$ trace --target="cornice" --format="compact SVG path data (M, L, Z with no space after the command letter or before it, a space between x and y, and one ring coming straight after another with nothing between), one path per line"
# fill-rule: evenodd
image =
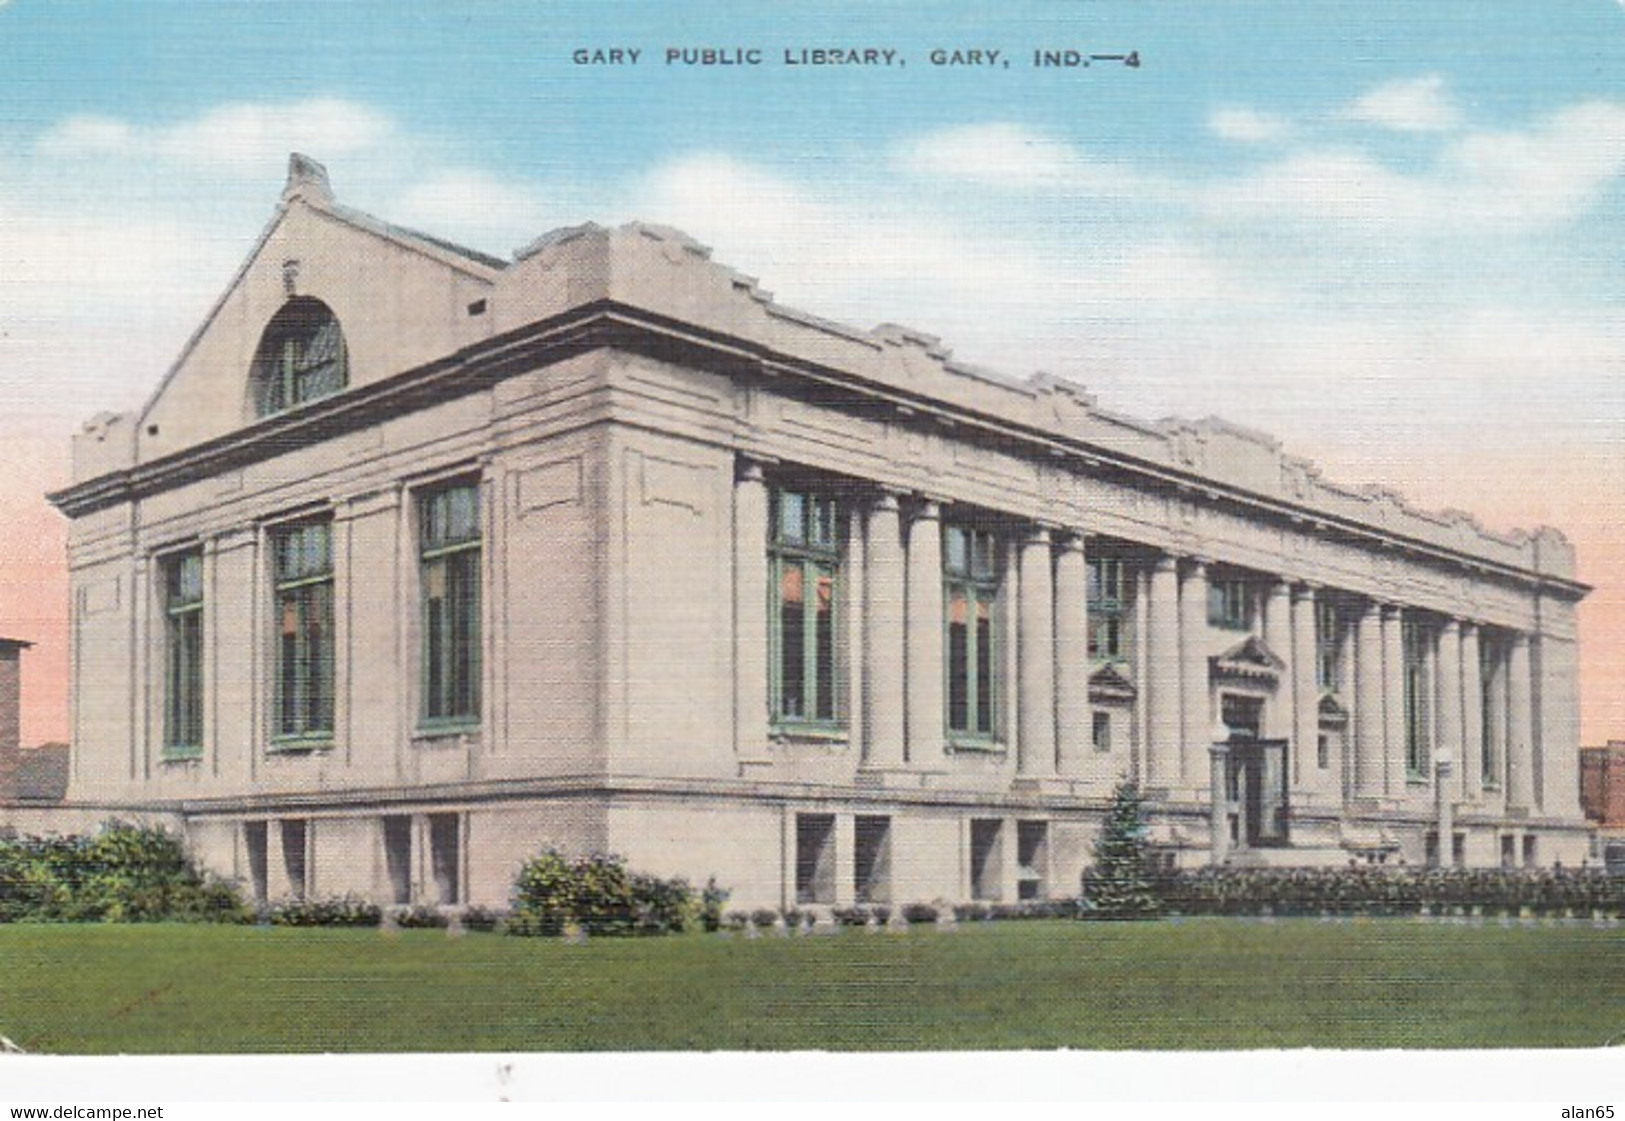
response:
M1150 460L773 349L763 344L606 298L581 305L467 347L444 358L261 421L182 451L79 483L46 496L69 517L78 517L293 451L492 386L500 381L597 350L613 349L718 372L733 378L767 381L788 392L793 385L824 400L885 411L912 424L935 424L1024 452L1045 463L1065 462L1080 474L1109 475L1128 482L1192 496L1263 519L1368 548L1385 548L1480 575L1493 575L1546 594L1578 601L1592 590L1588 585L1376 527L1328 510L1261 494L1198 472Z

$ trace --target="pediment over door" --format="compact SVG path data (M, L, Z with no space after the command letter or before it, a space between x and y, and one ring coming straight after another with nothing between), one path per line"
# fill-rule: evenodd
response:
M1248 637L1210 660L1212 679L1217 682L1238 681L1273 686L1278 684L1286 664L1258 635Z

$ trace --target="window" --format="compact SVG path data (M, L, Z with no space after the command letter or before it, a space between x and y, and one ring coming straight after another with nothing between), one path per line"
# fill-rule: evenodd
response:
M202 557L200 552L192 551L166 559L163 564L163 585L166 634L164 736L164 757L169 758L193 757L201 753L203 741L203 665L202 630L203 610Z
M997 698L995 684L995 612L1000 586L996 538L988 532L950 525L944 528L944 577L947 621L947 697L949 733L956 738L992 740L995 735Z
M312 522L277 530L273 536L274 589L277 643L274 689L274 737L283 740L330 740L334 727L334 590L331 545L331 525L326 522Z
M1101 752L1109 752L1111 748L1111 718L1109 712L1095 711L1092 715L1092 744L1095 750Z
M280 830L284 870L291 898L304 900L308 892L308 830L306 821L302 819L286 819L280 822Z
M1017 825L1018 871L1017 893L1018 899L1024 901L1047 898L1048 858L1048 836L1047 821L1019 821Z
M1330 736L1323 732L1318 734L1316 755L1318 768L1323 770L1329 768L1330 754Z
M1119 558L1089 556L1088 561L1088 626L1090 659L1098 661L1115 661L1125 657L1124 630L1125 601L1124 592L1124 564Z
M461 903L461 815L454 814L435 814L428 817L429 844L432 870L436 887L437 903L444 906Z
M1249 589L1245 582L1235 579L1220 579L1209 583L1208 610L1208 621L1211 626L1232 630L1247 630L1250 624L1250 600Z
M1480 754L1481 784L1486 788L1498 788L1500 779L1497 754L1498 732L1496 718L1500 710L1496 702L1495 691L1499 679L1498 668L1498 653L1487 637L1481 639L1479 662L1481 709L1481 731Z
M410 816L392 815L381 818L386 871L390 887L391 902L395 904L407 904L411 902L412 886L412 820Z
M1405 721L1406 767L1408 776L1414 779L1425 778L1429 762L1429 729L1430 709L1427 670L1428 666L1427 649L1428 634L1419 623L1407 620L1402 623L1403 698Z
M480 586L481 546L478 484L470 483L440 489L420 497L420 569L422 605L422 716L425 724L477 721L480 701Z
M973 819L970 823L970 870L972 899L979 901L998 901L1002 896L1002 843L1003 821L998 819Z
M253 900L258 903L265 902L268 896L268 824L265 820L243 822L243 838Z
M1340 644L1341 636L1339 615L1335 603L1323 598L1315 603L1316 685L1322 692L1333 693L1338 691L1341 674L1340 655Z
M838 506L835 499L801 490L776 488L772 497L772 536L769 549L772 587L778 608L770 614L771 699L773 723L781 727L837 727L841 718L837 694L836 643L840 556Z
M890 898L891 864L891 818L884 816L860 816L854 819L854 881L856 902L865 904L889 902Z
M825 814L799 814L796 818L796 903L833 903L835 896L835 871L834 816Z
M319 300L302 297L290 300L271 321L263 335L254 361L251 378L257 416L268 416L338 392L347 384L347 354L343 333L332 311Z

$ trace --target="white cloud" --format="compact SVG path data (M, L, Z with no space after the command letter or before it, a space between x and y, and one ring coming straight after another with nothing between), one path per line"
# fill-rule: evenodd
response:
M1432 166L1419 171L1400 171L1357 149L1314 149L1295 152L1239 179L1209 186L1200 207L1211 218L1295 219L1338 223L1342 232L1390 236L1400 231L1432 236L1495 233L1506 235L1541 229L1586 213L1625 170L1625 104L1599 101L1570 107L1524 130L1468 133L1445 146Z
M475 169L451 168L434 172L406 188L392 203L387 217L437 235L456 239L501 254L525 243L560 221L540 190Z
M1250 144L1278 142L1287 138L1292 131L1290 123L1284 118L1277 115L1260 112L1243 107L1223 107L1215 109L1208 117L1208 127L1213 134L1223 139Z
M1443 76L1429 75L1418 78L1393 81L1372 89L1345 110L1345 117L1399 132L1443 132L1455 128L1460 120L1460 113L1446 91Z
M1020 125L996 122L948 129L922 136L899 146L895 154L897 164L912 174L961 180L1005 189L1044 188L1064 185L1083 173L1088 164L1080 152L1059 140Z
M216 107L192 119L168 125L139 125L112 117L88 115L71 116L46 132L38 142L38 152L45 157L107 156L169 160L237 175L263 175L265 167L278 167L291 151L303 151L320 159L355 159L395 149L394 158L402 157L405 138L391 118L367 106L335 98L317 98L285 103L232 103Z

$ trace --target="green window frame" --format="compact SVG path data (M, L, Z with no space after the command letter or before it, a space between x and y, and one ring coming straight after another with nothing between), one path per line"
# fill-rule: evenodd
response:
M838 634L842 604L840 505L834 497L804 487L779 486L772 489L769 552L770 576L770 716L772 725L779 730L838 731L843 725L838 658Z
M195 758L203 751L203 560L201 550L191 550L162 560L163 602L165 621L164 759Z
M338 392L347 385L348 372L347 349L341 327L330 308L320 301L305 296L289 300L267 326L255 356L252 374L257 417L267 417Z
M1213 580L1208 588L1208 624L1219 629L1245 631L1250 628L1250 589L1245 581L1233 578Z
M283 746L330 742L334 731L334 587L331 522L317 521L279 528L272 533L275 650L272 741Z
M1088 556L1087 563L1088 654L1092 662L1115 662L1123 660L1126 654L1125 632L1126 600L1124 593L1125 581L1125 566L1120 558Z
M1413 779L1426 779L1429 762L1430 738L1428 726L1431 716L1427 675L1427 650L1429 633L1419 621L1403 620L1401 628L1406 763L1407 777Z
M1340 652L1341 626L1337 605L1325 599L1320 599L1315 603L1316 685L1322 692L1335 694L1338 690L1341 675Z
M481 578L482 548L479 483L465 482L424 493L418 498L422 649L420 722L425 726L477 723L480 713L481 643Z
M952 741L991 742L997 738L999 694L998 677L998 627L1001 574L998 537L988 531L950 524L943 527L943 566L945 613L947 728Z

